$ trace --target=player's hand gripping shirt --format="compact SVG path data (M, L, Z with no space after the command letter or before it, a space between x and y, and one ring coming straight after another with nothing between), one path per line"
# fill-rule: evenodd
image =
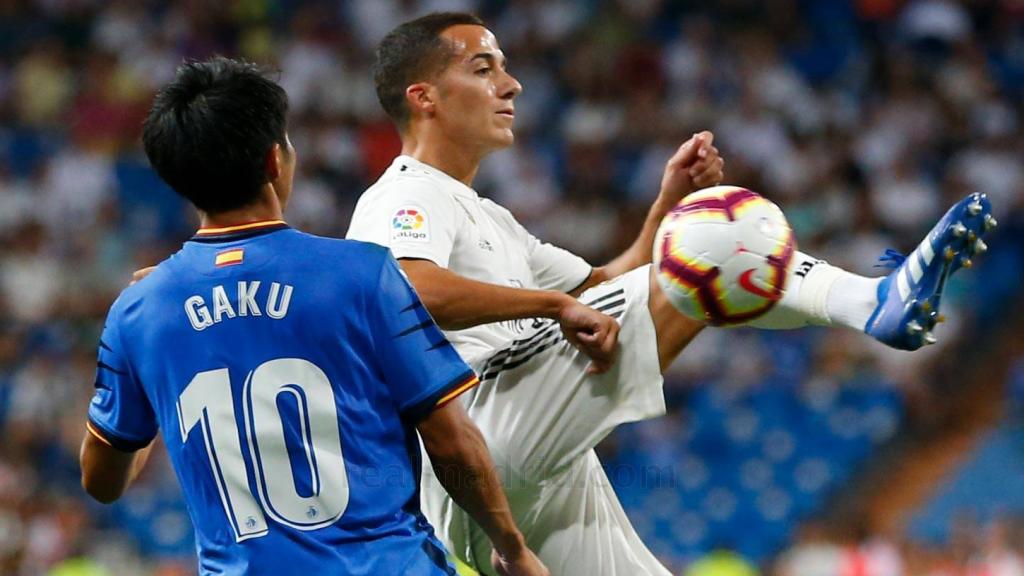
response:
M451 574L442 548L419 509L420 450L414 426L422 416L476 383L474 375L432 321L387 250L368 244L315 237L291 229L280 222L201 232L141 283L124 290L110 311L101 341L95 394L89 410L89 428L99 439L129 452L149 444L160 428L195 526L200 568L202 574Z
M550 289L568 292L582 284L589 276L591 268L584 260L563 249L541 242L516 221L508 211L490 200L480 198L474 190L439 170L408 156L399 156L377 182L360 197L347 234L348 238L372 242L389 247L396 258L426 259L469 279L500 285L536 289ZM531 321L520 320L478 326L445 333L463 356L471 362L477 356L491 352Z

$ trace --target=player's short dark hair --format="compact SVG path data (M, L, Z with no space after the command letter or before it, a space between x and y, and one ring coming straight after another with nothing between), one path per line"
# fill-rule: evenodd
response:
M386 113L402 128L406 125L410 117L410 111L405 102L405 91L409 85L432 77L444 71L454 52L453 47L439 36L447 29L456 25L484 25L483 21L473 14L456 12L442 12L429 14L402 24L386 35L377 47L373 69L374 81L378 99Z
M267 178L265 168L266 157L275 143L286 146L286 118L288 102L286 93L278 84L267 78L264 70L254 64L220 57L199 62L192 61L182 64L177 70L175 79L158 92L143 126L143 142L146 154L157 173L177 192L204 212L217 213L244 207L256 201Z

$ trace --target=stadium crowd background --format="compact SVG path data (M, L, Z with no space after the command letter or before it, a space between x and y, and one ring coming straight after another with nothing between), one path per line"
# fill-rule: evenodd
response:
M1010 505L942 512L932 524L883 530L868 522L834 522L836 510L886 452L955 421L964 381L997 343L1005 366L986 376L1006 383L1006 416L987 422L1010 443L987 474L1019 479L1024 448L1013 413L1024 397L1021 295L1024 290L1024 4L1016 0L833 0L724 0L702 4L661 0L352 0L339 2L88 0L2 0L0 15L0 574L187 574L195 572L190 526L168 464L158 455L123 502L108 508L88 502L78 483L77 451L93 379L98 335L107 309L134 269L162 260L193 232L196 220L148 168L139 144L140 124L156 88L171 78L181 60L223 53L277 66L292 103L289 132L300 159L288 222L312 233L343 236L356 199L397 153L397 136L376 102L369 70L375 41L399 22L438 8L475 11L494 29L525 92L517 100L517 144L486 161L476 188L510 208L533 233L600 263L630 242L657 188L663 163L678 144L699 129L711 129L726 160L727 181L761 191L784 207L803 249L856 272L879 276L876 259L887 246L909 251L951 202L974 190L989 193L1002 228L974 272L958 276L948 292L950 322L940 328L940 345L912 355L890 352L857 334L819 329L784 334L713 330L704 332L667 377L669 417L621 429L601 447L612 478L643 538L673 569L695 573L743 573L744 568L788 575L1023 574L1021 526ZM735 550L745 560L731 567L724 552L694 563L714 548ZM867 492L891 489L868 483Z

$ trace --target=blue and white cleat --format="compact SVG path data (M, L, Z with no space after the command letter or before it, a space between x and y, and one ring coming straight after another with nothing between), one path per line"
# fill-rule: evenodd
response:
M878 305L865 327L865 332L881 342L897 349L914 350L937 341L932 331L936 324L945 320L939 312L940 300L947 278L960 268L971 268L971 258L986 251L987 247L981 237L998 224L991 214L991 206L985 194L974 193L954 205L933 228L922 242L907 258L893 251L888 251L882 259L891 261L898 267L881 282L878 288Z

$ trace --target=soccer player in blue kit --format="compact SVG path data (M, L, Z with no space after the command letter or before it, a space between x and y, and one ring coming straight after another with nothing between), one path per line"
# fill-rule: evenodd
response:
M480 433L455 398L479 382L438 329L387 250L376 245L316 237L291 229L280 218L290 195L296 155L286 136L287 97L282 89L252 65L220 58L181 66L175 79L158 94L142 131L146 153L158 174L199 209L202 227L183 247L142 281L126 289L111 307L101 339L96 382L81 453L83 487L100 502L117 500L139 472L160 429L195 526L200 574L454 574L444 548L419 510L420 451L417 430L437 472L453 498L485 528L494 545L493 568L501 574L544 575L548 572L523 542Z

